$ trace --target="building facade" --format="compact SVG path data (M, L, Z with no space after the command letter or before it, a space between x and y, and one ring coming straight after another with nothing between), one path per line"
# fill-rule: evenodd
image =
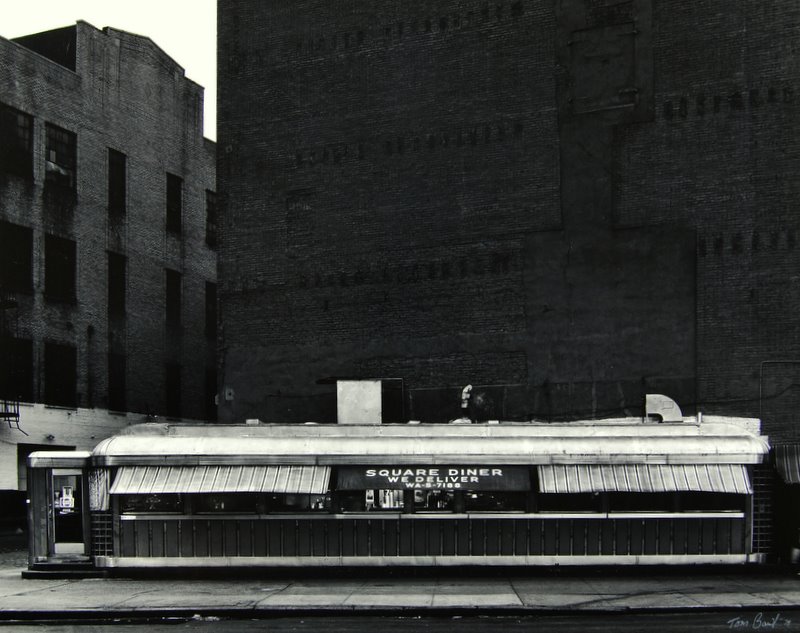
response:
M794 2L757 3L579 0L555 3L538 0L373 2L305 0L282 5L244 0L219 1L219 179L222 222L220 256L222 419L279 421L332 420L335 396L325 377L402 379L404 417L432 421L458 417L461 388L471 383L485 418L558 420L639 414L645 392L668 393L686 410L763 417L764 433L780 443L799 439L796 404L800 351L797 311L799 144L796 49L800 33L784 26L798 22L800 7Z
M65 28L10 40L0 39L0 288L2 292L2 390L4 417L0 462L0 490L25 490L23 461L31 450L65 447L88 449L123 426L157 416L198 419L215 419L216 252L215 144L203 137L203 88L185 77L184 70L150 39L111 28L99 30L84 21Z

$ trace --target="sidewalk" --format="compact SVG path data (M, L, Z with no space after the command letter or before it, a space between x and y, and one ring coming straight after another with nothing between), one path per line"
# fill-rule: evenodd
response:
M680 572L654 570L621 574L589 572L514 574L461 576L447 570L423 576L381 577L377 571L368 577L316 577L290 578L291 571L267 572L260 576L226 579L137 579L115 578L67 580L22 579L20 573L25 567L25 551L0 553L0 621L35 619L193 616L252 617L309 613L489 613L500 614L628 612L663 612L736 609L741 608L773 612L800 609L800 577L794 574L742 569L733 573L703 570Z

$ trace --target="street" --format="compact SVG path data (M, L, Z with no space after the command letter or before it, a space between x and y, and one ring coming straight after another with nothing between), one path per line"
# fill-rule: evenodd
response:
M239 633L262 631L273 633L374 633L448 632L457 630L461 633L555 631L573 632L594 631L621 631L626 632L657 631L664 633L691 631L717 632L728 631L800 631L800 613L773 611L725 611L721 612L701 612L694 614L657 614L546 616L503 617L499 616L401 617L347 616L263 619L257 620L223 620L215 618L199 618L188 621L178 620L137 623L113 623L91 624L76 622L67 624L47 623L35 625L36 632L57 633L103 633L110 630L116 633L138 632L161 633L220 631ZM31 624L6 625L5 631L31 632Z

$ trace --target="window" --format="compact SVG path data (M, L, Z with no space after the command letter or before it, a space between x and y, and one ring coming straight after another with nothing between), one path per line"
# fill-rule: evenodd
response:
M76 190L76 135L73 133L51 124L46 124L45 185L65 190Z
M108 252L108 313L109 317L124 317L126 309L126 257L116 253Z
M33 234L32 229L9 223L0 221L0 289L15 292L31 292L33 288L32 258L33 248Z
M216 193L206 189L206 244L210 247L208 248L216 249L217 245L217 200Z
M217 372L215 367L207 367L205 373L205 398L206 420L211 421L216 421L217 417L217 407L216 403L217 385Z
M127 405L126 400L126 355L114 353L108 353L108 408L117 411L124 411Z
M183 496L179 494L143 494L139 495L121 495L120 507L122 513L127 514L150 513L181 513L183 510Z
M180 234L182 230L182 190L183 182L181 178L167 172L166 177L166 228L168 232Z
M174 363L169 363L165 365L165 387L166 409L166 415L170 417L181 417L181 365Z
M76 406L77 366L76 350L73 346L51 343L45 343L45 379L44 400L46 404L72 407Z
M205 334L208 339L215 339L216 335L217 315L217 285L212 282L205 282Z
M110 215L124 215L126 211L126 155L113 149L109 148L108 153L108 210Z
M33 179L33 117L8 106L0 104L0 171L16 175L29 180Z
M0 356L3 360L0 364L0 398L30 402L34 401L33 392L33 349L31 340L20 339L9 337L0 337Z
M68 302L74 302L76 297L76 246L74 241L50 235L45 235L45 295L49 300Z
M195 513L234 513L253 514L257 512L258 498L261 495L250 493L218 493L216 494L207 494L199 495L192 500L192 508Z
M181 273L166 268L166 322L169 327L174 328L178 328L181 324Z

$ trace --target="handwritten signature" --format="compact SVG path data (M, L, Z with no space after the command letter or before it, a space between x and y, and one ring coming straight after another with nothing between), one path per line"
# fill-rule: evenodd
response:
M791 626L792 621L778 613L773 616L769 615L764 615L761 611L751 619L736 617L726 621L730 629L742 629L765 630L784 629Z

